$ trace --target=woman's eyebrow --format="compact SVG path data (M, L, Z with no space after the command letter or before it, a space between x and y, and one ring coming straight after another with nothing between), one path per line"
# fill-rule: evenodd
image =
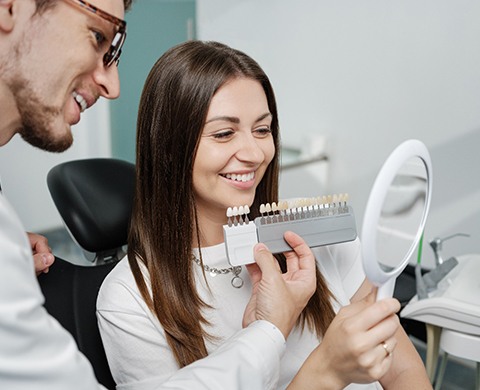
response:
M216 116L206 121L205 124L207 124L216 121L224 121L233 123L237 124L240 123L240 119L238 117L226 116ZM258 117L255 121L255 123L256 123L270 116L272 116L270 112L266 112Z
M206 121L205 124L207 124L216 121L225 121L235 123L237 124L240 123L240 119L236 117L226 116L216 116Z
M256 123L262 121L262 120L267 118L268 117L272 117L272 114L269 112L267 112L258 117L256 121L254 122Z

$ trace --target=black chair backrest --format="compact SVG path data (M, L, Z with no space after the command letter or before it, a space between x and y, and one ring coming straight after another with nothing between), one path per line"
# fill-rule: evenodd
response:
M53 200L62 218L74 239L86 252L101 253L121 247L126 244L131 211L135 179L135 168L133 164L120 160L108 158L96 158L92 159L76 160L60 164L51 169L47 177L47 183Z
M133 200L135 177L135 168L133 164L115 159L98 158L66 162L52 168L47 177L48 186L55 204L70 233L83 250L97 254L95 265L87 266L76 265L58 258L48 272L39 276L39 282L46 300L45 305L47 311L59 321L73 336L79 348L91 362L98 381L110 390L116 387L110 372L98 329L96 315L96 301L99 289L104 279L117 263L119 259L116 255L123 253L122 249L127 243L128 228Z

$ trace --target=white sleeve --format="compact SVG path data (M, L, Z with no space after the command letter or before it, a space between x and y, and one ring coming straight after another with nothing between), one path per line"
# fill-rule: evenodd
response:
M276 388L279 375L280 359L285 349L285 341L280 331L271 323L264 321L256 321L246 328L239 332L209 356L194 363L178 371L158 389L173 390L187 389L206 390L241 390L267 390Z
M134 280L119 280L116 275L110 274L101 287L97 302L97 315L100 332L112 374L119 390L190 389L228 389L263 390L276 388L279 375L280 361L286 347L283 335L275 326L265 321L257 321L234 335L208 356L180 370L173 356L160 323L146 305L140 293L132 284ZM121 263L116 267L123 267Z
M36 279L31 251L24 229L5 199L0 194L0 389L73 390L86 390L102 388L97 382L89 362L78 350L75 342L69 333L61 327L59 323L49 315L43 307L44 299Z
M285 339L279 329L267 321L257 321L237 333L207 357L180 369L174 361L163 332L152 328L145 317L123 313L100 310L97 313L100 331L113 377L117 384L117 390L193 389L200 390L206 389L257 390L275 389L279 378L280 359L285 349Z

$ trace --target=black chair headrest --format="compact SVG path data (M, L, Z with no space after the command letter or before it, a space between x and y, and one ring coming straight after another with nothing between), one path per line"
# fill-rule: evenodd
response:
M135 179L135 164L120 160L108 158L93 158L66 162L58 165L51 169L47 176L47 184L54 202L66 226L78 244L86 251L95 253L107 251L127 245L128 227L132 208Z

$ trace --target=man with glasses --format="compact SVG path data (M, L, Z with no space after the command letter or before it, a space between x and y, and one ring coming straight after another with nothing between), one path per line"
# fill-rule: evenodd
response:
M37 102L43 102L39 106L33 101L27 106L21 106L25 112L23 116L23 126L18 130L22 137L33 145L54 152L62 152L70 146L73 140L70 130L70 125L79 121L80 113L87 108L97 100L100 95L109 98L116 98L119 92L118 79L115 68L104 74L97 72L98 86L103 86L103 90L98 88L88 89L86 82L82 81L75 81L83 90L79 87L70 91L60 90L54 91L69 94L71 107L61 107L63 95L55 102L33 94L34 84L23 77L24 69L18 69L13 75L12 81L17 87L13 89L16 97L25 96L35 97ZM98 18L96 29L92 31L94 39L90 51L104 51L106 45L111 45L102 58L106 69L113 64L117 64L126 35L126 22L82 0L68 2L71 6L93 12L105 21ZM34 254L34 262L37 275L42 272L48 272L49 266L54 262L54 257L50 252L46 238L36 234L28 233L29 240ZM68 116L63 133L47 133L43 131L45 124L51 123L50 127L58 126L54 118L61 114L63 109ZM50 81L49 75L44 75L43 64L49 64L43 59L28 59L22 64L31 69L33 64L38 64L42 75L38 80ZM4 144L12 136L12 132L17 130L12 127L0 135L0 144ZM37 12L40 16L44 9L51 7L53 2L49 1L38 1L38 8ZM5 65L14 70L21 56L13 56ZM59 34L65 35L64 31L68 18L62 24L58 25ZM46 52L38 51L32 41L32 46L36 52L45 58ZM45 45L48 41L40 37L40 46ZM70 48L72 52L76 49L73 40ZM79 49L77 56L87 52ZM56 89L58 84L52 84L50 89ZM50 68L60 76L56 69ZM85 45L84 40L79 41ZM54 96L50 91L49 96ZM21 55L26 50L22 50Z
M131 5L131 0L0 0L0 146L5 145L17 133L33 146L52 152L63 152L73 143L71 126L79 122L82 113L101 97L113 99L119 96L120 89L117 66L126 34L126 23L123 19L124 13ZM89 362L77 349L73 339L43 308L43 297L35 277L32 252L49 252L45 242L42 249L29 242L20 222L6 200L0 195L0 389L94 389L99 387ZM315 287L312 283L297 283L297 292L293 295L285 284L270 254L264 250L256 254L257 262L262 272L261 287L254 299L256 306L255 318L264 321L255 321L211 355L181 370L166 383L148 388L165 389L263 389L275 387L280 358L284 348L285 339L278 329L291 327ZM232 367L228 371L216 369L222 361L229 361ZM275 367L268 371L263 367Z

